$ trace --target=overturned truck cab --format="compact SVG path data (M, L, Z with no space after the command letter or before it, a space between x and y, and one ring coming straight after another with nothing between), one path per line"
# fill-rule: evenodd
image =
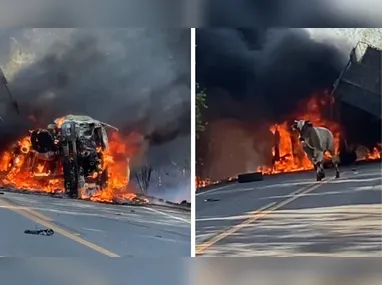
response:
M116 130L116 128L87 116L72 115L68 115L57 119L45 129L34 130L31 134L31 141L32 149L35 154L30 167L32 169L38 165L37 161L45 161L46 169L44 173L48 173L49 177L63 176L65 192L72 198L79 198L86 185L93 185L99 189L103 189L107 187L108 179L108 171L104 153L108 146L108 139L105 127L110 127Z

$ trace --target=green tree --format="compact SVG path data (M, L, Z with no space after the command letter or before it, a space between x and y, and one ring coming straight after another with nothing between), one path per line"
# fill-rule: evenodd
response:
M196 138L198 139L201 132L205 131L205 123L203 119L203 111L207 108L206 101L206 94L204 90L200 89L198 83L196 86L196 100L195 105L196 103Z

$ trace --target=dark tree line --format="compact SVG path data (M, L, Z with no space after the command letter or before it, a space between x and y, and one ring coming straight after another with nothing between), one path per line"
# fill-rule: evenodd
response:
M205 126L206 124L203 119L203 111L207 108L206 101L206 94L204 90L200 89L198 84L197 83L196 90L196 113L196 138L198 139L200 135L200 133L204 131L205 130Z

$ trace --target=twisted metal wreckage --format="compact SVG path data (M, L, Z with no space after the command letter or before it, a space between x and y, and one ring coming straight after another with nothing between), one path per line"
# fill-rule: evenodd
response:
M103 153L108 147L108 137L105 128L108 127L118 131L117 128L84 115L68 115L57 119L45 129L37 129L32 131L29 138L30 144L17 143L12 147L11 156L6 173L10 174L18 168L27 168L33 178L40 179L53 179L63 175L65 192L69 197L74 198L83 197L87 195L85 186L92 185L97 187L101 190L107 187L108 177L108 170ZM9 89L7 80L1 68L0 69L0 81L4 87L17 114L20 114L18 104L14 99Z
M26 165L35 177L48 176L54 177L60 174L60 166L62 166L65 192L72 198L85 197L89 188L85 185L93 185L101 190L107 188L108 176L108 170L103 152L108 148L108 139L105 127L112 127L106 124L87 116L68 115L64 117L56 119L53 124L48 125L48 129L39 129L32 131L30 138L33 151L21 150L27 157L28 163ZM44 168L37 172L37 168L42 160Z
M112 159L107 152L109 145L106 128L112 128L117 131L119 130L114 127L84 115L68 115L57 119L45 128L36 129L30 132L30 136L17 142L11 147L9 161L5 170L7 177L11 177L20 173L28 173L28 178L32 178L37 181L56 181L63 182L64 194L71 198L80 198L85 199L96 195L106 190L109 186L109 164ZM141 199L133 196L135 204L139 202L144 203L149 202L145 199ZM56 187L60 188L61 184ZM63 181L59 179L63 177Z

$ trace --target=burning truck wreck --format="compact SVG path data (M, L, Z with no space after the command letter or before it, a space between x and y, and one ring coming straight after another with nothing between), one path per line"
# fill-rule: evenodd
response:
M57 119L45 128L32 129L29 135L18 141L10 147L9 151L4 152L1 158L2 185L11 187L24 188L31 190L41 189L45 192L64 194L71 198L76 198L103 201L107 200L106 192L122 190L117 188L127 187L130 173L128 158L126 158L126 166L125 178L116 183L110 183L113 174L114 159L110 149L108 136L106 128L110 128L118 132L117 128L84 115L68 115ZM148 203L148 199L140 198L131 192L129 195L121 194L119 198L129 200L135 203ZM18 185L13 185L15 181L19 181Z
M30 146L25 143L21 142L16 143L11 154L10 161L6 170L7 175L12 175L16 171L28 171L33 179L56 179L61 176L63 179L65 192L72 198L80 197L84 195L85 184L89 185L93 184L101 190L107 188L108 176L107 167L103 153L108 147L108 139L104 124L87 116L79 116L69 115L57 119L45 129L37 129L32 131L29 138Z

